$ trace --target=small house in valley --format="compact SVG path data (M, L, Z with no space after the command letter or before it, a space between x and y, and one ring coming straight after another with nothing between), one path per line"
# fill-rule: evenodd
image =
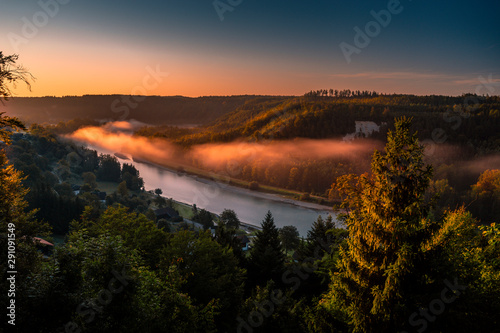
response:
M165 207L167 208L161 208L154 211L157 221L161 219L172 220L180 218L179 217L179 213L178 215L177 211L170 207Z

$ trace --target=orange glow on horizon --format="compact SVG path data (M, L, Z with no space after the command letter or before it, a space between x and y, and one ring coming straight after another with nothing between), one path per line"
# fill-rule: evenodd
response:
M359 72L352 74L335 73L335 63L324 72L310 72L308 68L298 68L294 73L280 67L275 69L262 59L249 63L248 57L237 61L231 61L213 56L185 54L183 50L174 48L175 52L161 52L161 50L127 49L118 45L97 45L90 50L82 44L64 44L41 39L28 44L26 52L21 52L18 64L25 65L36 78L30 92L22 83L12 89L15 95L28 97L81 95L92 94L152 95L169 96L178 95L194 97L215 95L219 96L236 95L301 95L311 90L330 88L336 89L373 90L384 93L439 94L459 95L468 91L474 92L471 82L478 78L432 74L424 75L417 73L387 73ZM161 73L168 72L157 85L144 84L144 80L149 74L147 68L158 69Z

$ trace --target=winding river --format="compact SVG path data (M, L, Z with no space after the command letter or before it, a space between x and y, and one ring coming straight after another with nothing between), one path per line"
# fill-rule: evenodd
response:
M146 190L153 190L159 187L163 192L163 196L189 204L195 204L200 208L219 214L226 208L234 210L241 221L258 227L269 209L272 213L277 228L289 225L296 226L301 236L305 237L312 224L320 214L325 219L329 214L334 215L332 210L318 207L308 208L300 206L301 203L273 195L266 195L235 187L202 179L192 175L182 174L175 171L152 164L137 162L129 159L117 157L120 163L133 164L139 171L141 176L144 180ZM100 153L113 155L113 153L100 147L89 146L89 148L96 150Z

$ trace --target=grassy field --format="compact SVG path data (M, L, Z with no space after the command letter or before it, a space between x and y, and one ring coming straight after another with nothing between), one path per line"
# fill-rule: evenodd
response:
M99 181L97 182L98 186L97 188L101 191L105 192L108 194L110 194L116 191L119 184L114 182L103 182Z
M175 201L174 201L172 206L174 207L172 208L178 211L179 215L187 219L192 219L193 215L192 206L187 204Z
M193 216L192 205L191 205L173 200L172 201L172 208L176 210L179 214L181 216L184 218L188 219L192 219ZM149 193L151 200L154 200L156 196L155 194ZM165 197L163 197L167 200L169 200L169 198ZM155 209L157 208L152 208Z
M114 182L97 181L97 189L101 191L106 192L108 195L116 191L119 184ZM68 183L82 186L84 183L82 178L74 176L67 180Z

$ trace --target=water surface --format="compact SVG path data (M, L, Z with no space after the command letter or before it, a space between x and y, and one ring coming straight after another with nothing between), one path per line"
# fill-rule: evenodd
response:
M290 203L253 196L251 192L246 193L225 184L206 181L195 176L177 172L169 169L150 164L136 162L130 159L117 158L122 163L133 164L139 171L141 176L144 180L146 190L153 190L159 187L163 192L163 196L189 204L193 204L219 215L225 208L234 210L241 221L254 225L259 226L269 209L274 217L275 224L279 227L290 225L297 227L301 236L305 237L312 224L320 214L324 218L333 213L332 210L319 210L301 207ZM88 147L101 153L114 155L114 153L98 147Z

